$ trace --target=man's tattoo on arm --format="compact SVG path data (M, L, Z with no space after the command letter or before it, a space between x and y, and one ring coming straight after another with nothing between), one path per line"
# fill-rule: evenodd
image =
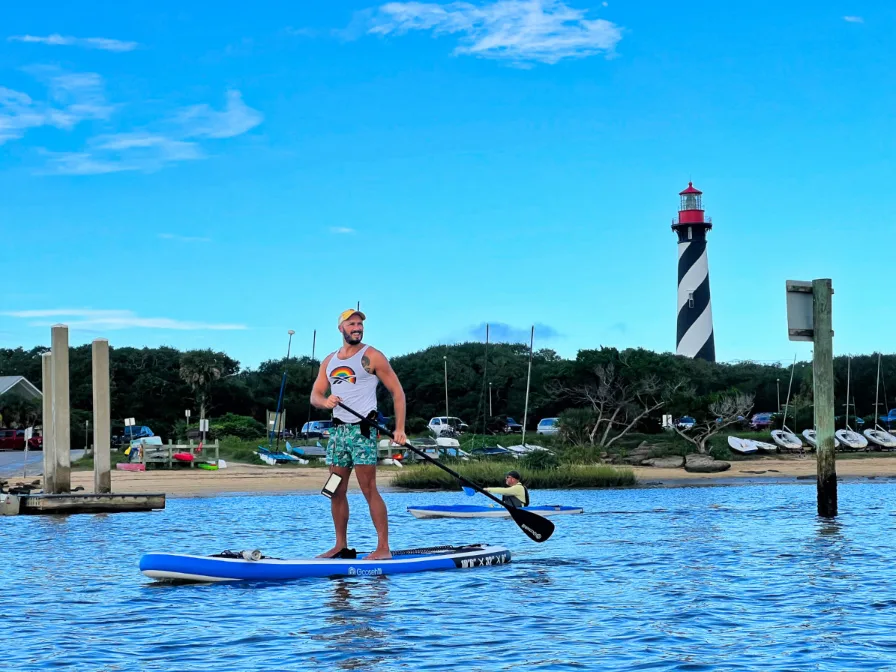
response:
M373 369L371 365L370 360L365 354L362 358L362 365L365 371L370 374L373 374Z

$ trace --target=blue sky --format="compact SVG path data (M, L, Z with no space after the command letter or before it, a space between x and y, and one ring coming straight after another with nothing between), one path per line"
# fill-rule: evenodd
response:
M0 59L0 224L5 251L0 299L0 348L48 344L51 323L68 323L73 345L104 336L114 345L222 348L248 366L285 354L288 328L296 330L293 353L310 354L313 329L318 329L318 355L339 346L335 316L358 301L368 314L367 339L389 355L483 335L486 321L505 339L524 341L536 323L536 344L567 354L599 345L675 350L677 251L670 225L682 190L692 178L714 223L708 246L718 359L783 360L809 356L810 344L787 341L784 280L833 277L836 353L892 351L891 268L895 241L893 35L896 11L880 3L823 1L800 7L761 0L750 4L519 0L467 3L187 3L32 3L5 10Z

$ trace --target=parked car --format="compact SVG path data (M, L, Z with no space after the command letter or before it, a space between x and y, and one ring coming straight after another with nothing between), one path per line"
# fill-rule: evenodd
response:
M123 437L123 441L128 443L134 440L141 438L154 436L154 433L149 426L138 426L134 425L124 427Z
M24 434L23 430L7 429L0 429L0 450L24 450L25 445Z
M677 420L676 425L679 429L688 430L693 428L697 424L694 418L690 416L682 416Z
M28 441L28 450L42 450L42 436L38 434L33 433L31 438ZM24 447L24 442L25 430L21 429L17 431L17 437L21 438L23 442L23 449Z
M896 408L890 410L886 416L880 416L880 424L885 427L889 430L896 427Z
M750 421L750 427L754 430L759 430L771 428L774 413L768 412L764 413L758 413L753 415Z
M536 432L537 434L548 435L554 435L559 433L559 418L545 418L538 422Z
M444 435L454 435L461 434L469 430L469 426L459 418L448 416L433 417L429 422L427 428L437 437Z
M316 420L304 423L299 435L302 438L329 438L329 431L332 427L332 420Z
M493 434L499 434L522 433L522 425L515 421L512 417L504 415L498 415L491 418L488 423L488 431Z

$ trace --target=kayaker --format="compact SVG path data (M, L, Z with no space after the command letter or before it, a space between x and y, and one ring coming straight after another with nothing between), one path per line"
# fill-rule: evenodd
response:
M483 488L488 492L495 495L501 495L503 502L517 508L528 506L530 502L529 493L528 489L521 482L521 477L518 471L512 470L505 475L505 482L507 487Z
M331 500L331 509L336 535L336 546L317 557L334 557L351 556L353 552L347 548L347 529L349 510L346 492L351 471L354 467L359 485L368 503L370 514L379 539L376 548L366 559L388 559L392 557L389 549L387 510L376 484L377 445L375 429L338 405L339 401L371 420L377 419L377 386L380 381L392 395L395 413L394 442L402 446L406 441L405 426L405 395L397 377L383 353L362 342L365 313L350 309L339 314L338 328L343 338L342 348L324 358L312 389L311 402L316 408L333 410L333 425L327 445L325 458L330 470L343 478Z

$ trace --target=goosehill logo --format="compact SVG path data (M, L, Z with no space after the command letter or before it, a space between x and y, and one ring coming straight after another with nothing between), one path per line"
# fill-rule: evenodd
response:
M534 530L530 527L527 525L523 524L522 523L521 528L529 533L536 539L541 539L542 535Z
M349 567L347 571L350 576L375 576L383 574L382 568L372 568L368 569L364 568Z

